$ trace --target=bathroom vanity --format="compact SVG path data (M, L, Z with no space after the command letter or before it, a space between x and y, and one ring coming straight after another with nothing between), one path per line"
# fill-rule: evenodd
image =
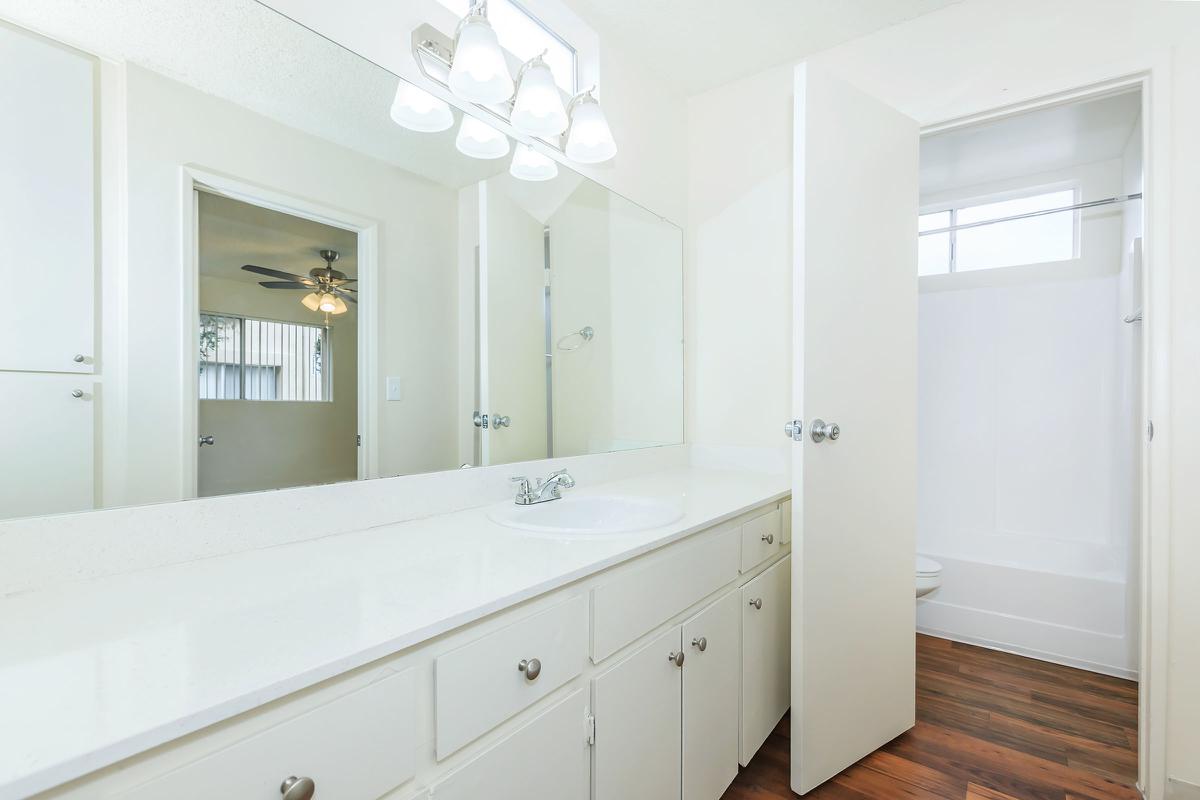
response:
M790 505L783 476L685 466L572 491L553 504L562 510L596 496L618 496L678 507L680 520L645 532L556 534L501 524L512 501L345 534L69 584L6 599L5 641L31 659L5 668L6 710L0 797L91 798L362 798L718 798L789 707ZM50 722L71 719L70 732Z

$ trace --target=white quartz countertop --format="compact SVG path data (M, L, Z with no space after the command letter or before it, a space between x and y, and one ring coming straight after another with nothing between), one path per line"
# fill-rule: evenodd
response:
M685 515L675 523L655 530L562 539L538 537L496 524L483 507L349 533L36 590L0 599L0 798L19 798L47 789L426 640L682 538L789 493L785 476L688 467L572 490L571 495L608 494L654 498L679 504Z

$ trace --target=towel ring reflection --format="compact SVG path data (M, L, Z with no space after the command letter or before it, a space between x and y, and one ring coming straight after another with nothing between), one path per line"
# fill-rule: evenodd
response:
M556 344L557 349L567 352L575 351L580 349L594 338L595 332L591 326L586 326L578 331L567 334L561 337ZM570 345L563 344L569 340L575 339L577 336L579 341Z

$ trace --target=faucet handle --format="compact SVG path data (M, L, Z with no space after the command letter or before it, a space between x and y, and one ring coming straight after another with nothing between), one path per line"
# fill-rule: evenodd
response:
M531 489L529 478L526 476L512 476L509 480L513 483L520 484L520 491L527 492Z
M549 477L549 481L560 477L559 485L563 488L571 489L576 485L574 478L569 473L567 469L562 469L552 473Z

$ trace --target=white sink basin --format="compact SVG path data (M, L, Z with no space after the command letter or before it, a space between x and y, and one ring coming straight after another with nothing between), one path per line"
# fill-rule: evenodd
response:
M519 506L514 503L492 509L488 515L493 521L505 526L543 534L581 536L630 532L658 528L672 523L683 517L683 510L673 503L646 498L606 495L574 497L568 496L561 499L527 506Z

